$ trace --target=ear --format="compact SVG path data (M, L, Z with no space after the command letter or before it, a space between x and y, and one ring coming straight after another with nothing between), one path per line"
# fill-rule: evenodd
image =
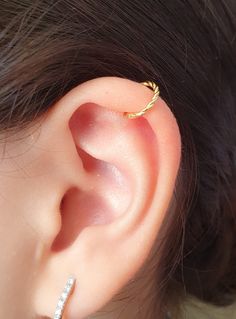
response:
M144 263L155 241L171 200L180 163L181 149L181 140L177 123L170 109L160 97L152 108L142 117L130 119L124 116L124 112L138 112L152 99L153 92L141 84L127 79L116 77L101 77L86 82L74 88L50 109L42 123L41 132L36 144L39 154L40 170L46 178L41 180L41 186L47 195L40 199L41 208L37 223L42 235L42 243L46 243L42 250L34 298L37 315L52 317L57 302L68 276L72 273L78 282L66 308L66 317L70 319L84 318L95 312L109 301L136 273Z

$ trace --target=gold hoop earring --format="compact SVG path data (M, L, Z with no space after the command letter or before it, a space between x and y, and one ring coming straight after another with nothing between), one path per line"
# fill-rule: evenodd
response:
M67 281L63 291L58 301L54 315L53 319L62 319L66 304L67 304L68 300L72 293L74 289L76 279L72 276L70 276Z
M154 93L152 100L149 102L145 108L138 112L131 113L127 112L124 113L124 115L128 117L130 119L136 118L143 115L147 112L147 110L151 109L154 105L154 104L158 98L160 94L160 91L158 86L155 82L151 81L145 81L140 83L152 89Z

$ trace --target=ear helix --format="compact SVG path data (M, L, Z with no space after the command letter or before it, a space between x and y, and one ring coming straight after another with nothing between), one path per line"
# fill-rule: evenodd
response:
M54 315L53 319L62 319L64 311L65 311L66 304L68 303L69 298L72 294L74 289L76 280L74 276L70 276L68 279L64 289L58 301ZM153 107L160 94L160 92L159 88L155 82L151 81L145 81L147 82L142 82L140 83L152 89L154 93L152 100L146 105L146 107L141 110L142 111L132 113L126 112L124 114L127 118L132 119L139 117L143 115L149 110Z

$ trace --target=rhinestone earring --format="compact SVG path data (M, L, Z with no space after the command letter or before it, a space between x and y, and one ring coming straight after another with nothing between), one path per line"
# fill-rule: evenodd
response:
M76 280L74 276L70 276L68 279L60 297L57 304L53 319L62 319L65 308L69 298L73 292L75 285Z

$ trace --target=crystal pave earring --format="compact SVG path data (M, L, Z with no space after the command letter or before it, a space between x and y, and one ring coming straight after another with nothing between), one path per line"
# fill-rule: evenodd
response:
M73 292L75 285L76 280L74 276L70 276L68 279L60 297L57 304L53 319L61 319L63 318L63 314L65 310L65 308L69 298Z

